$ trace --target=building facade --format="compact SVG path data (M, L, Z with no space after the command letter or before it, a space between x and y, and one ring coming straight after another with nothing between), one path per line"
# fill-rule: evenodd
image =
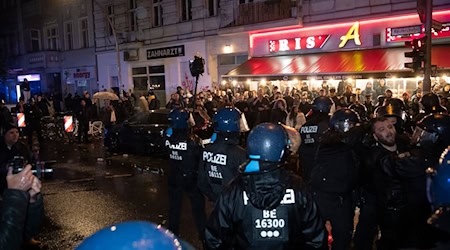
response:
M244 63L251 63L253 58L315 54L321 57L321 52L331 52L367 49L403 47L403 41L386 41L386 27L395 28L417 24L417 0L411 0L197 0L67 0L63 1L49 0L30 0L14 1L2 0L0 5L8 14L1 20L18 29L5 29L0 32L0 44L7 52L6 69L10 84L17 84L25 76L36 77L40 91L47 92L75 93L84 90L94 91L114 88L120 92L131 90L138 95L152 89L161 100L168 100L178 85L192 91L196 83L189 70L189 62L197 54L205 59L205 72L199 79L198 90L216 89L249 82L254 88L262 78L252 80L233 69ZM314 47L309 50L285 50L269 51L269 42L301 38L321 35L319 28L330 38L323 44L323 48ZM341 48L335 49L335 42L340 42L338 34L349 30L354 23L377 22L369 20L386 20L382 25L372 25L369 30L359 25L364 46L358 46L352 38ZM277 73L278 80L292 80L295 75L317 77L317 71L304 72ZM445 0L434 0L434 11L441 12L450 9L450 3ZM393 16L409 16L413 18L404 24L386 19ZM337 24L344 24L340 30L332 28ZM439 43L447 44L446 38L440 38ZM439 21L447 21L446 13ZM289 35L281 36L282 31Z

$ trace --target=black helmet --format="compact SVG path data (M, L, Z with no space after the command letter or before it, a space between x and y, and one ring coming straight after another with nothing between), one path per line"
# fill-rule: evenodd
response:
M354 103L349 106L349 110L350 109L354 111L358 114L361 121L366 121L367 119L367 107L366 109L365 105L358 103Z
M423 96L420 101L424 109L425 113L429 114L434 113L445 112L446 110L445 108L440 105L440 101L439 98L436 94L432 93L428 93L424 95Z
M175 108L170 112L168 117L169 123L171 128L176 129L184 129L188 128L188 124L189 114L185 109L179 108Z
M450 145L450 115L439 113L434 114L430 114L426 116L420 121L418 122L411 141L422 146L441 146L445 147Z
M247 152L250 159L251 160L263 161L268 162L281 162L288 153L289 143L289 138L286 132L282 126L276 124L270 123L262 123L253 128L249 134L247 141ZM247 165L245 172L254 172L248 168L252 166Z
M353 110L346 108L345 109L341 109L336 111L331 117L330 120L330 128L338 132L342 133L346 132L356 125L356 124L360 122L360 119L358 113L357 113Z
M383 106L381 106L375 109L374 113L376 118L381 117L396 117L400 119L401 120L403 119L402 110L399 106L390 104Z
M314 99L312 106L312 110L315 111L322 113L329 113L333 104L333 102L330 98L322 96Z

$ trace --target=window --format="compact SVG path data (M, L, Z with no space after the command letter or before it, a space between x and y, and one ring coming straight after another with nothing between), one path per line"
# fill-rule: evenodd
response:
M192 14L191 10L192 6L192 0L181 0L181 21L193 20L192 19Z
M49 50L57 50L59 49L58 42L58 33L57 26L53 26L46 29L46 35L47 45L46 49Z
M160 65L158 66L153 66L133 68L132 70L133 80L134 89L140 91L146 91L149 89L156 90L160 90L165 91L165 74L164 65Z
M64 25L64 34L65 50L72 50L73 48L73 23L71 22L66 22Z
M115 25L114 11L114 7L115 6L111 5L107 7L108 15L108 23L105 25L108 27L107 30L107 34L108 36L112 36L114 34L113 30L113 26Z
M129 9L128 13L129 19L129 30L132 31L136 31L137 29L137 16L136 9L137 7L136 0L129 0Z
M83 18L79 20L80 38L80 47L83 48L88 48L89 46L89 33L88 24L88 20L87 18Z
M239 65L243 63L248 60L248 55L219 55L218 62L219 60L219 65Z
M36 52L41 50L40 32L39 30L31 30L30 33L31 46L31 50L32 52Z
M163 20L162 16L163 12L162 7L162 0L153 0L153 26L162 26L163 24Z
M208 15L210 16L214 16L218 15L218 10L220 6L219 7L220 1L221 0L208 0Z

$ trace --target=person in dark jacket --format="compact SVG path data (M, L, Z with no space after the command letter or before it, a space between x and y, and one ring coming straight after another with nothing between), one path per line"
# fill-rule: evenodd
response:
M204 198L197 186L197 176L200 152L199 138L193 135L188 132L188 123L189 115L187 111L183 109L177 108L170 112L169 117L170 128L166 131L165 138L165 145L169 154L170 162L168 179L169 201L169 214L168 229L172 231L175 235L179 235L180 214L181 214L183 194L187 193L191 202L192 213L196 224L200 240L204 241L204 231L206 218L205 211L205 205Z
M397 137L394 124L385 117L381 117L374 120L372 127L373 135L377 143L370 151L370 155L366 159L369 163L366 164L370 173L370 178L366 181L373 187L366 189L375 191L376 207L376 217L381 231L380 248L385 249L414 248L430 248L430 229L426 222L431 211L427 200L426 191L426 183L425 166L424 162L415 151L409 147L409 141L404 142Z
M31 239L32 236L38 234L43 218L43 202L42 195L40 195L41 184L38 178L32 175L31 169L31 165L27 165L23 171L17 174L12 174L12 168L9 169L6 179L7 185L8 188L2 193L2 200L0 204L1 211L0 238L0 249L15 250L20 249L21 245Z
M11 114L9 110L5 105L5 104L4 100L1 100L0 103L0 137L5 132L4 130L8 125L8 124L13 122Z
M288 115L287 111L287 107L286 103L284 99L278 99L274 101L274 104L271 111L270 117L270 121L273 123L279 123L286 124L286 119Z
M206 146L201 153L199 169L198 185L203 194L207 196L209 200L215 202L221 193L224 186L230 182L234 177L238 175L239 166L246 161L246 151L239 145L240 133L240 123L241 113L236 109L232 107L227 107L219 109L213 120L215 132L211 139L211 143Z
M33 133L36 132L37 134L39 143L42 144L43 140L41 127L41 123L42 113L34 99L35 98L31 98L30 101L29 105L25 105L25 118L27 135L28 143L30 147L33 143Z
M80 106L77 112L77 118L79 122L79 128L77 137L78 139L78 143L82 143L82 138L85 143L89 142L88 134L89 128L89 122L91 118L91 108L87 107L85 99L81 99L80 102Z
M301 169L301 176L307 181L310 179L311 171L314 165L314 161L318 146L319 146L320 139L325 131L329 128L329 113L333 104L331 99L327 97L319 97L314 100L312 107L312 114L305 124L300 128L300 134L302 141L299 152L299 158Z
M325 239L325 233L324 224L311 194L305 191L299 178L283 168L290 150L297 151L289 142L289 138L284 128L280 125L269 123L263 123L253 128L249 135L247 151L249 159L242 167L242 172L232 181L219 198L209 219L206 230L206 243L208 249L268 249L272 250L283 249L320 249L324 247ZM300 136L296 132L296 137Z
M344 250L349 249L353 231L353 223L354 213L353 198L352 194L356 186L357 180L358 159L354 150L354 142L359 140L355 136L354 130L358 129L359 117L355 111L348 109L340 109L334 113L330 120L330 129L322 136L314 161L314 165L311 175L311 182L314 198L324 220L329 220L332 228L331 232L333 237L332 250Z

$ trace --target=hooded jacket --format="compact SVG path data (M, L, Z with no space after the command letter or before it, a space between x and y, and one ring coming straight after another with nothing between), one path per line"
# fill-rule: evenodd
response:
M219 198L206 228L206 244L209 249L269 249L273 250L280 249L321 249L324 245L325 235L324 224L315 203L310 194L304 191L300 179L284 169L277 168L265 172L240 174L237 178L232 181Z

